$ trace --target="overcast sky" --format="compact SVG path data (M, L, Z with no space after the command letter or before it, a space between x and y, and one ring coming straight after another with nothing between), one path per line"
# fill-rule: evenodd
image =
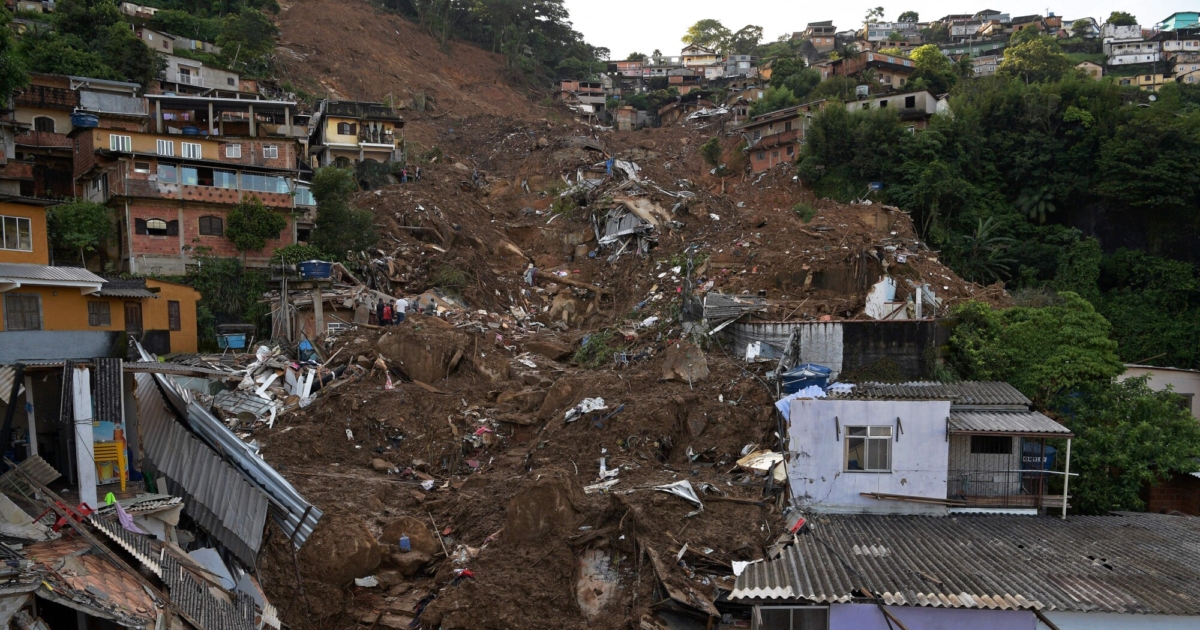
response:
M803 30L807 22L833 20L839 31L860 26L868 7L883 6L886 20L893 20L904 10L916 10L922 21L934 20L951 13L971 13L987 8L1007 12L1013 15L1046 14L1047 10L1068 19L1084 17L1106 18L1113 10L1125 10L1134 14L1143 26L1150 26L1176 11L1194 10L1199 3L1162 0L1072 0L1054 4L1027 0L1003 0L990 4L945 0L905 1L901 3L865 2L804 3L790 0L564 0L574 25L590 44L611 49L613 59L623 59L632 52L651 54L656 47L666 55L678 55L682 44L680 39L690 25L701 19L714 18L735 31L748 24L763 26L765 40L773 40L782 34Z

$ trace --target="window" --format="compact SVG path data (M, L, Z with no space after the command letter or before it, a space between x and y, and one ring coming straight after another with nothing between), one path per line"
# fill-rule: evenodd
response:
M766 156L766 155L765 151L759 151L756 155L756 159L757 161L761 161L765 160Z
M180 301L168 301L168 310L169 330L174 331L181 331L181 320Z
M162 47L165 49L169 49L169 44L167 40L163 40L162 43Z
M262 148L263 159L273 159L278 158L278 146L274 145L264 145Z
M889 102L885 100L881 100L878 105L879 108L886 108Z
M847 426L845 430L846 451L845 456L845 471L880 472L890 472L890 458L892 426L865 426L851 427Z
M826 630L829 624L828 613L828 608L808 607L762 607L757 609L758 621L755 627L759 630Z
M202 159L202 145L198 143L182 142L182 154L184 158L191 159Z
M241 158L241 144L226 144L225 147L225 152L226 158Z
M140 235L159 236L178 236L178 221L167 221L155 218L153 219L135 219L135 233Z
M150 173L150 162L134 162L133 169L135 173Z
M236 189L237 185L237 172L214 169L212 169L212 185L219 188ZM198 169L204 171L208 169Z
M916 108L916 96L906 96L905 99L905 108Z
M110 134L110 151L129 152L132 150L131 136L127 136L112 134Z
M343 122L339 122L337 125L337 135L346 135L353 136L357 135L357 128L356 124Z
M178 183L178 166L171 164L158 164L158 181L164 183Z
M55 122L51 117L40 116L34 118L33 122L35 131L54 133L55 131Z
M794 155L794 146L788 146L787 149L787 155L790 156Z
M296 193L295 200L297 205L311 206L316 205L315 200L310 189L307 185L298 184L296 188Z
M230 86L235 86L235 79L232 77L227 77L227 85Z
M174 156L174 141L158 139L157 142L157 154L164 156Z
M286 178L282 177L250 173L241 173L241 189L252 191L278 193L290 193Z
M997 454L1008 455L1012 454L1013 438L1005 436L972 435L970 441L970 452L973 454Z
M40 298L37 294L19 294L7 293L3 295L5 314L5 329L9 331L28 330L42 330Z
M212 216L203 216L199 218L199 232L202 235L217 236L223 236L223 221L220 217Z
M31 221L29 218L21 217L0 216L0 250L32 251Z
M93 327L106 326L111 326L111 318L110 303L106 301L88 301L88 325Z

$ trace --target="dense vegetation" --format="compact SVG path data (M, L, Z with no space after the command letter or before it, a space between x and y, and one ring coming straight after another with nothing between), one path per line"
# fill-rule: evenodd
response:
M1121 359L1200 369L1200 351L1183 339L1196 339L1200 329L1200 287L1195 266L1200 217L1193 211L1200 199L1200 87L1169 84L1152 100L1139 90L1079 76L1050 42L1033 38L1008 50L1001 75L952 83L949 116L935 116L927 130L911 134L894 110L848 111L830 106L812 120L797 169L803 181L822 195L846 200L866 196L870 181L885 184L872 198L902 207L912 215L922 237L961 275L980 282L1004 281L1018 294L1068 289L1084 297L1113 323ZM938 76L952 81L956 69L943 67Z
M453 37L504 55L510 80L544 83L557 79L585 79L605 70L609 49L593 47L585 42L582 35L573 29L563 0L480 0L469 2L454 0L371 0L376 4L398 12L416 22L445 47Z

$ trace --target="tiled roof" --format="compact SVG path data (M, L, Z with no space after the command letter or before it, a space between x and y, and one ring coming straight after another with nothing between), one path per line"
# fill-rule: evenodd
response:
M737 579L731 600L775 599L804 600L820 603L847 602L862 595L859 589L867 586L888 605L1186 615L1200 615L1200 518L1139 513L1124 513L1111 516L1076 516L1067 518L992 515L944 517L863 515L819 516L777 560L749 565Z
M1004 382L965 381L956 383L922 382L912 382L899 384L873 383L858 384L850 392L830 394L832 398L875 400L948 400L957 405L1016 405L1029 406L1032 402L1014 387Z
M9 278L23 280L35 280L63 282L104 283L105 279L85 269L73 267L59 267L44 265L13 263L0 263L0 279Z
M1026 434L1033 433L1071 435L1071 430L1041 413L1030 411L964 411L952 410L950 416L950 431L971 432L980 432Z

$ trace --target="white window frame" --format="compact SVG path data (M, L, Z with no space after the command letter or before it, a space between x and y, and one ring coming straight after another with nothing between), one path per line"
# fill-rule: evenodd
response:
M202 159L202 145L199 143L181 142L181 147L182 157L186 159Z
M225 157L232 159L239 159L242 157L241 146L240 144L225 144Z
M279 149L278 145L262 145L262 157L265 159L277 159L279 156Z
M157 139L156 144L156 154L163 156L172 157L175 155L174 150L175 141L169 140Z
M864 473L892 473L892 455L893 427L889 425L856 425L854 426L845 426L843 439L845 443L844 449L843 472ZM887 468L869 468L870 455L872 444L876 444L878 448L885 448ZM851 441L863 440L863 454L866 461L860 461L860 469L850 469ZM863 435L852 435L852 431L865 430Z
M26 217L0 215L0 250L7 251L33 252L32 223L30 218ZM17 232L17 244L16 248L11 248L7 247L6 228L11 223L15 224ZM21 238L21 226L23 222L25 226L24 232L27 236L27 247L22 247Z
M110 150L120 152L132 152L132 140L131 136L127 135L110 134Z

